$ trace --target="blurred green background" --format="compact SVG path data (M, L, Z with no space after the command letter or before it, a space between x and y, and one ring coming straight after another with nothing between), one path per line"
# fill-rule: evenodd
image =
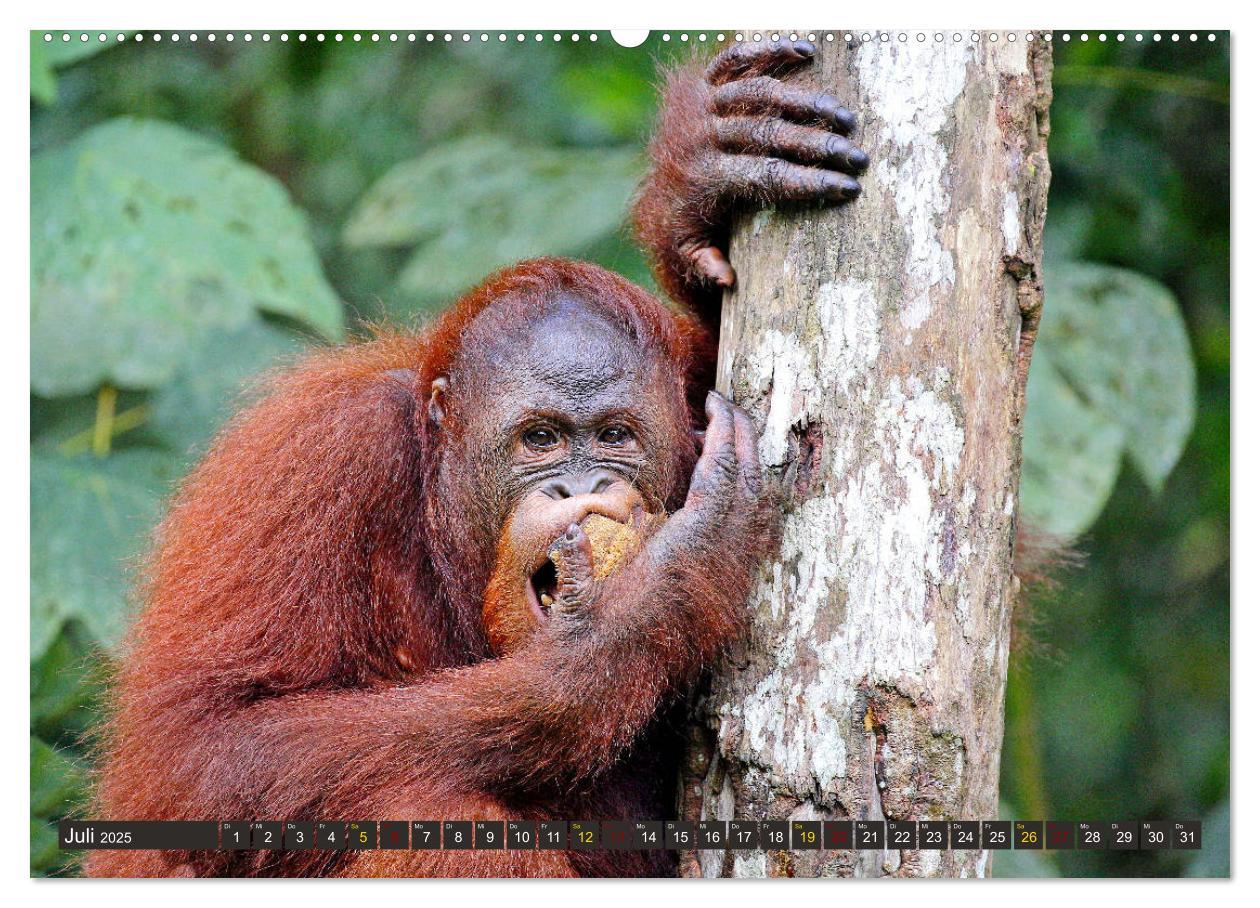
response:
M32 251L31 869L36 875L65 872L52 825L82 802L91 761L83 738L98 716L100 680L125 622L135 561L170 489L220 424L243 380L310 345L337 341L369 321L420 322L497 265L544 252L593 259L651 287L647 268L625 235L624 218L653 114L655 65L684 49L677 36L625 50L601 32L598 40L482 41L333 40L187 40L45 40L31 35ZM1011 672L1001 797L1008 816L1068 819L1203 819L1203 852L1060 852L999 854L998 875L1219 875L1229 873L1229 36L1215 40L1056 42L1046 308L1029 394L1021 509L1043 527L1076 538L1085 561L1034 608Z

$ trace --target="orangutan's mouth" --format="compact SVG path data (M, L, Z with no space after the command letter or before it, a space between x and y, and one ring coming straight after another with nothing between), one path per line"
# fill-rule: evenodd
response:
M533 574L527 584L532 603L544 618L549 616L555 601L557 591L558 577L555 564L552 560L546 559L543 563Z

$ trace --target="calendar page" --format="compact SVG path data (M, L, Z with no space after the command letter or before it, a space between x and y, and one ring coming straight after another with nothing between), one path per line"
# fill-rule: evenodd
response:
M1227 30L792 27L791 11L762 10L760 29L710 16L696 28L103 29L108 9L80 27L31 27L29 55L30 873L32 877L760 878L1223 877L1230 876L1230 35Z

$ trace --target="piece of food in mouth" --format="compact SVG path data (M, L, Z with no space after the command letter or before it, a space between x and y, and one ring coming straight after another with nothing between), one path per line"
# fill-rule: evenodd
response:
M623 523L599 514L589 514L580 525L590 541L595 578L601 581L616 570L639 549L644 538L651 534L664 520L664 515L645 515ZM556 564L553 555L535 576L533 582L543 609L549 610L554 603L555 589L557 581Z

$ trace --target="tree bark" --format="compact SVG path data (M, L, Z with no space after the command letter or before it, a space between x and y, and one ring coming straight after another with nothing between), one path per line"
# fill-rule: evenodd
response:
M792 79L832 91L858 115L858 142L872 158L859 201L836 209L751 214L737 226L730 253L740 281L723 306L718 387L755 415L761 429L760 458L786 489L783 543L777 558L765 566L751 601L751 638L717 666L700 701L680 790L681 813L691 819L995 819L1010 619L1019 588L1012 571L1025 379L1041 303L1041 245L1049 171L1047 158L1050 52L1043 40L953 36L828 43L820 39L816 64ZM983 876L990 868L985 851L712 851L691 854L683 866L710 876Z

